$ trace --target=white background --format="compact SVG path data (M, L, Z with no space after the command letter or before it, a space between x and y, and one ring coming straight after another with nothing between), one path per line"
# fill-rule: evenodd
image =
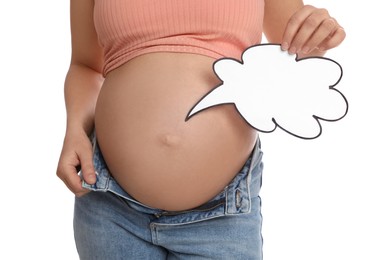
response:
M349 101L349 112L345 118L335 123L323 122L323 134L316 140L301 140L279 131L262 135L265 166L262 193L263 228L265 260L337 260L379 260L379 176L378 163L379 131L377 114L379 110L378 93L378 29L375 23L377 12L371 1L314 0L307 3L327 8L345 28L348 35L344 43L338 48L325 55L343 65L344 75L338 89L342 91ZM63 84L70 57L69 1L22 1L3 1L0 10L0 62L0 164L1 170L0 259L77 259L72 230L73 196L55 175L56 167L65 130L65 111L63 97Z

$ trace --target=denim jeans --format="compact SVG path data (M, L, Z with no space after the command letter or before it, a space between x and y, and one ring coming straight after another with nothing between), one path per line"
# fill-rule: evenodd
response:
M262 224L260 192L263 165L259 139L246 163L231 182L224 190L211 200L197 208L175 212L161 210L144 205L134 199L120 187L112 177L108 170L99 148L94 137L94 162L97 175L97 182L93 185L89 185L83 182L83 186L93 191L83 196L75 198L74 219L74 230L75 240L80 259L86 260L149 259L220 259L262 260L262 242L261 230Z

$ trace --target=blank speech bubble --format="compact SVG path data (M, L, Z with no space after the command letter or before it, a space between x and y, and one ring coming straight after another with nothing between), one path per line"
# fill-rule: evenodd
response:
M233 103L240 114L250 126L259 131L267 133L274 131L277 126L288 133L300 138L309 139L316 138L321 135L322 128L319 120L330 121L338 121L346 115L348 110L348 102L341 92L334 88L340 81L342 77L342 67L336 62L330 59L321 57L312 57L300 59L281 50L280 45L274 44L263 44L250 47L242 54L242 63L235 59L223 58L216 61L213 65L214 71L221 80L222 84L216 87L199 100L187 115L186 121L201 111L214 106Z

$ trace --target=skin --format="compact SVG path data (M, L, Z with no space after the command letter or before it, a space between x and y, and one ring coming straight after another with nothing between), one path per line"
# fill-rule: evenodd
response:
M71 0L71 16L72 52L71 63L65 81L65 98L67 114L67 127L62 149L57 168L57 175L74 194L79 197L85 194L89 191L82 188L80 178L77 173L78 167L81 168L83 177L87 183L92 184L96 181L95 173L92 161L92 148L88 136L94 127L96 102L104 80L101 73L103 61L101 48L97 43L97 37L93 23L93 0L87 0L79 1ZM301 57L323 55L326 51L339 45L345 39L345 32L335 19L331 17L327 10L303 4L301 0L265 0L264 33L269 42L281 44L283 50L298 54ZM176 143L175 137L169 136L163 136L164 144Z
M184 118L193 104L220 82L212 70L213 58L195 54L158 52L142 55L131 60L108 74L98 98L95 114L96 136L109 170L120 186L138 201L151 207L178 211L196 207L213 198L233 179L251 153L256 140L257 132L247 125L232 105L218 106L205 111L186 122Z

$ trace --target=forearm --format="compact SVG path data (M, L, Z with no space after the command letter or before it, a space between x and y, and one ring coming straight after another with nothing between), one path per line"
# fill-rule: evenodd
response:
M66 77L64 91L67 116L67 127L66 131L69 132L81 130L85 131L89 135L94 127L94 117L97 98L104 79L100 73L85 65L71 64Z
M287 26L288 21L295 12L304 6L303 2L298 0L285 0L287 1L279 0L265 0L265 13L263 27L264 33L267 39L270 43L274 43L281 44L283 39L283 35Z

